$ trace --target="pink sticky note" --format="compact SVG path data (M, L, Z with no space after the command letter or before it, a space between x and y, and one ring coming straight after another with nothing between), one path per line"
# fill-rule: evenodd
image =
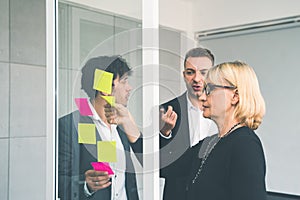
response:
M114 173L111 168L110 169L109 163L105 162L91 162L92 167L93 165L94 170L99 171L107 171L108 173L108 175L113 175Z
M92 112L88 104L88 99L86 98L75 98L75 102L81 115L83 116L87 116L92 115Z

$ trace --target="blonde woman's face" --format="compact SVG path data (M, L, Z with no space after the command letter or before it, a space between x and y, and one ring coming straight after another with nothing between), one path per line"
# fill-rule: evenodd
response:
M200 97L200 99L203 103L203 117L217 120L224 119L226 115L228 115L231 108L232 108L231 101L232 96L234 93L231 87L232 86L224 85L217 85L213 84L207 80L206 84L208 84L204 87L204 91Z

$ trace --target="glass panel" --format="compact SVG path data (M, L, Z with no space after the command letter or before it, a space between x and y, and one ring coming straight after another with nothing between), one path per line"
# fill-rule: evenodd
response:
M114 36L115 44L115 53L121 56L127 60L133 70L133 74L131 76L130 82L133 88L129 101L128 105L130 110L136 121L141 131L142 128L142 86L142 42L141 22L118 17L115 17L115 38Z
M136 18L111 14L94 9L88 9L83 6L71 4L61 3L59 5L59 90L59 107L58 116L62 117L77 109L74 98L87 98L87 95L81 89L81 69L87 61L91 58L103 55L120 55L125 59L132 69L132 74L129 81L133 89L128 99L128 109L131 113L139 129L141 130L150 124L143 124L142 102L143 94L143 87L142 46L142 27L141 20ZM182 90L185 87L181 78L182 50L186 44L183 40L182 31L167 27L160 27L160 49L159 53L161 63L159 67L160 78L159 82L160 92L160 103L179 95ZM78 188L84 183L83 174L77 173L71 177L72 188L67 193L73 197L77 194L76 198L80 198L82 191ZM134 155L132 156L136 171L139 172L137 178L137 185L141 199L143 195L142 184L142 169ZM74 146L80 146L76 140ZM77 124L74 124L77 132ZM74 158L69 162L75 162ZM161 167L166 167L169 163ZM63 164L59 162L59 167ZM60 146L60 152L63 147ZM60 194L65 191L59 191Z
M71 18L72 22L71 26L72 44L70 45L72 50L72 68L80 69L92 54L96 55L112 55L113 53L113 17L108 15L103 14L80 8L73 7L72 9Z
M91 90L94 79L93 70L88 79L83 77L81 70L91 58L99 57L95 65L104 70L110 65L111 61L106 62L104 56L108 56L110 60L113 55L121 56L131 68L132 73L129 77L129 83L132 89L128 89L127 82L118 81L118 76L113 78L112 94L117 102L126 105L120 94L126 92L125 101L129 100L126 108L135 119L138 130L142 128L142 52L141 48L142 44L141 20L136 18L119 16L107 12L76 4L70 4L59 2L59 66L58 75L59 79L58 112L58 196L62 199L84 199L90 195L94 198L107 199L113 194L115 199L124 199L124 195L129 199L142 199L142 168L137 157L141 157L141 154L133 155L134 146L129 146L128 138L122 131L127 132L125 126L117 130L115 125L108 126L104 113L104 106L106 102L102 97L108 94L103 92L94 93L84 92L82 88L86 88L83 82L89 80ZM111 177L111 186L107 185L105 189L99 189L97 185L101 181L95 181L95 177L86 178L85 173L93 169L91 162L107 161L112 169L116 176ZM106 160L100 156L106 149L100 141L109 141L117 146L111 149L116 151L117 158L116 162ZM75 103L75 99L80 98L87 103L93 114L88 116L81 112L83 107ZM94 124L93 129L81 129L86 126L78 124ZM123 90L117 89L123 82L125 85ZM113 158L110 150L109 152L109 159ZM100 84L109 86L106 81ZM90 138L82 137L89 133ZM115 66L120 67L118 63L113 62ZM131 172L136 172L136 178ZM142 146L136 147L141 151ZM96 175L92 173L90 177ZM133 171L132 164L135 170Z
M161 107L164 107L165 111L171 106L173 111L178 115L175 127L171 130L173 136L169 139L160 139L160 176L165 178L164 199L186 199L186 189L185 185L189 177L190 165L193 158L188 154L184 154L191 147L190 136L193 128L199 136L200 129L196 130L197 126L200 122L200 114L195 115L194 123L189 120L188 105L186 94L187 89L184 80L183 71L185 55L189 49L193 48L196 44L193 38L189 38L188 35L194 35L191 31L192 18L191 11L193 2L183 1L159 1L160 16L159 21L160 25L159 34L159 52L160 66L159 71L160 101ZM199 109L193 112L201 113ZM198 101L195 97L193 102ZM172 3L172 9L169 8ZM170 128L166 130L170 131Z
M165 102L177 96L182 92L181 88L185 87L182 81L182 73L181 66L183 59L181 53L181 32L161 27L159 30L159 35L160 43L159 41L160 49L159 53L160 63L159 75L160 77L160 102Z

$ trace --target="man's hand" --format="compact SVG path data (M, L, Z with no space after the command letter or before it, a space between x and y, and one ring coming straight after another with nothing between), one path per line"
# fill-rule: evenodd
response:
M136 141L140 136L140 132L136 124L134 119L129 111L124 105L116 103L114 107L110 106L109 104L105 105L105 115L108 123L112 124L121 125L123 128L125 133L126 133L128 140L132 143L136 142Z
M105 115L108 123L112 124L121 125L128 119L130 118L130 114L127 108L124 106L120 104L116 103L115 106L112 107L110 104L106 104L105 107Z
M172 106L168 106L168 109L166 113L164 108L161 108L160 110L160 114L161 118L160 123L160 131L163 135L168 136L170 135L171 131L175 126L177 119L177 113L174 111L173 110Z
M85 172L85 180L87 184L89 189L94 192L98 190L103 189L111 185L110 178L110 177L106 171L101 171L89 170Z

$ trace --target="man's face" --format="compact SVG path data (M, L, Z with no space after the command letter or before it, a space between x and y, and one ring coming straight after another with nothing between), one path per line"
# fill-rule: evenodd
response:
M183 72L183 74L189 96L193 98L197 98L198 99L202 93L203 88L204 84L204 79L206 75L209 68L212 67L212 63L210 59L206 57L189 57L186 61L185 68Z
M130 92L132 89L132 88L129 84L128 79L128 75L126 72L120 79L119 75L114 81L114 85L112 93L113 96L115 96L115 100L117 104L118 103L123 105L126 107L127 105L130 93Z

